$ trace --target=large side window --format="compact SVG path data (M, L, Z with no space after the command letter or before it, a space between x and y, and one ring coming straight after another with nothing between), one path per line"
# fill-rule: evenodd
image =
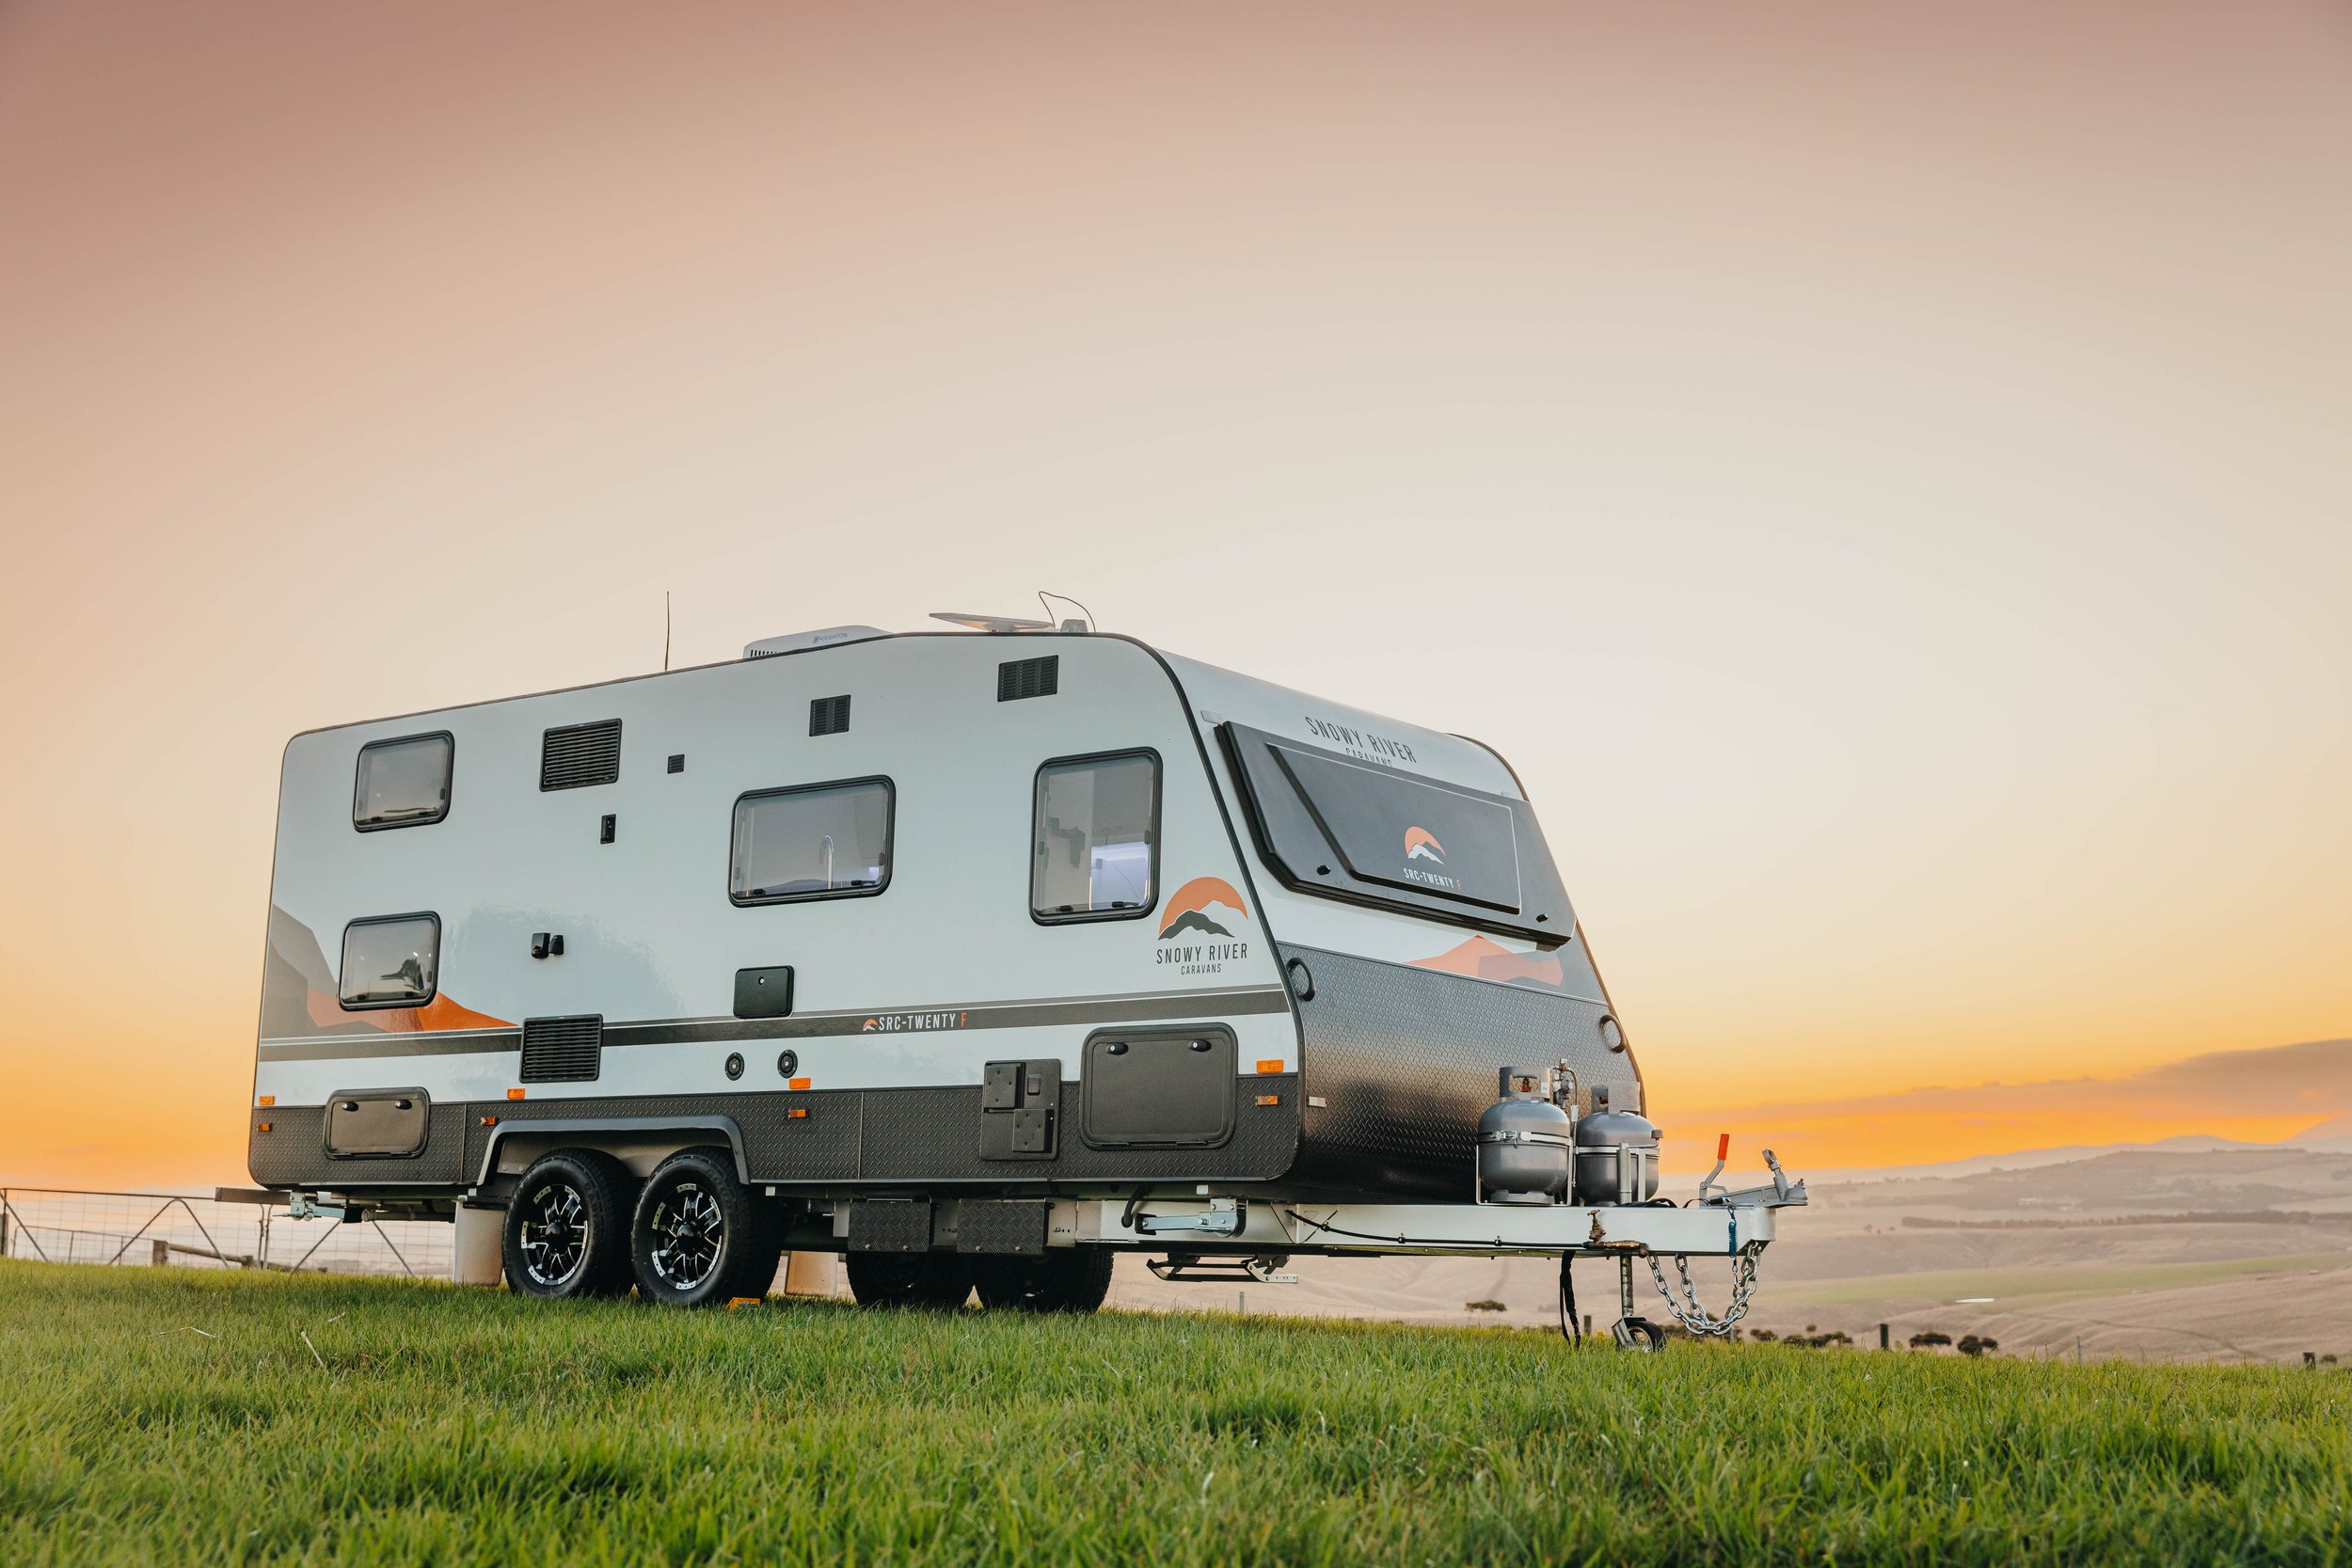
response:
M371 742L359 750L353 809L354 828L365 832L438 822L448 814L453 760L453 739L447 732Z
M1031 866L1031 906L1034 918L1045 922L1138 917L1149 912L1155 899L1161 764L1156 754L1146 752L1048 761L1036 779Z
M432 1000L437 991L439 923L435 913L419 913L355 921L345 927L341 972L341 1003L345 1009L421 1006Z
M765 791L745 795L736 802L730 863L730 896L738 905L879 894L890 878L894 793L890 781L877 778Z

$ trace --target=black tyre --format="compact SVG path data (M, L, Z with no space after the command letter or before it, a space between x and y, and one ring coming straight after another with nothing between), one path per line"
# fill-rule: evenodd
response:
M773 1205L750 1193L735 1176L730 1156L724 1149L694 1148L673 1154L652 1172L638 1198L630 1229L630 1259L638 1290L648 1300L681 1307L722 1304L740 1296L764 1296L773 1278L782 1249L783 1228Z
M1081 1245L1049 1250L1043 1258L987 1257L974 1259L975 1283L986 1307L1078 1313L1091 1312L1103 1306L1110 1284L1114 1258L1109 1248Z
M502 1241L502 1264L509 1286L520 1293L549 1299L620 1293L629 1282L628 1219L633 1184L625 1167L611 1156L594 1150L555 1151L535 1161L522 1176L507 1210Z
M852 1293L859 1306L953 1310L961 1307L974 1291L973 1274L967 1260L950 1253L859 1253L848 1254L847 1272Z

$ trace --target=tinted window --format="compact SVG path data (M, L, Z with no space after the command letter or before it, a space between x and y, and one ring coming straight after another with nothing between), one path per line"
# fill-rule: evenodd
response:
M345 1008L421 1005L431 1000L437 989L439 922L433 914L418 914L352 922L345 929L341 974L341 1002Z
M1326 753L1278 746L1272 750L1354 877L1516 912L1520 907L1519 871L1512 810L1498 800L1433 784L1381 768L1359 764Z
M360 748L353 809L354 827L365 831L440 821L447 815L453 759L453 739L446 733L374 742Z
M1155 899L1159 770L1158 758L1149 753L1128 754L1047 763L1038 774L1035 798L1031 894L1033 915L1041 920L1138 916L1148 911Z
M742 797L736 804L730 868L730 896L739 904L879 893L889 879L893 795L889 781L877 779L771 791Z

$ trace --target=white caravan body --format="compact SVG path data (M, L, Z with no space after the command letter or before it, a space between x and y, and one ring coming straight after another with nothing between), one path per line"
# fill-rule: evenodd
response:
M258 1182L391 1204L489 1203L532 1156L565 1140L607 1148L639 1171L681 1146L726 1144L744 1180L783 1195L1126 1195L1141 1189L1456 1203L1470 1196L1474 1126L1503 1066L1572 1063L1584 1109L1596 1086L1638 1110L1641 1080L1525 799L1508 765L1482 743L1319 699L1106 635L861 634L743 661L308 732L284 752L249 1153ZM1080 903L1039 911L1033 886L1070 835L1043 780L1130 792L1150 772L1152 823L1115 845L1097 835ZM745 885L768 801L803 797L822 864L775 888ZM438 805L364 823L376 785L439 768ZM1094 907L1103 881L1130 893Z

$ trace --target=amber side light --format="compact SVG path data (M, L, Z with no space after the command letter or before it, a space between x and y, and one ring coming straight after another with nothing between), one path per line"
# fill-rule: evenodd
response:
M1256 1097L1256 1104L1262 1107L1278 1105L1281 1100L1279 1094L1263 1094Z
M812 1080L806 1076L787 1079L787 1088L794 1090L805 1090L810 1088Z
M481 1126L487 1128L497 1126L500 1118L495 1116L484 1116L479 1118Z
M524 1087L517 1086L509 1088L506 1092L506 1098L510 1101L521 1101L525 1099L526 1093Z
M801 1106L787 1109L787 1119L805 1119L808 1115L807 1109Z
M261 1095L257 1101L258 1106L264 1108L275 1106L275 1095Z
M1278 1074L1283 1070L1283 1063L1281 1059L1260 1059L1256 1064L1256 1071L1261 1074Z
M257 1124L257 1132L264 1133L270 1132L273 1129L273 1123L265 1120Z

